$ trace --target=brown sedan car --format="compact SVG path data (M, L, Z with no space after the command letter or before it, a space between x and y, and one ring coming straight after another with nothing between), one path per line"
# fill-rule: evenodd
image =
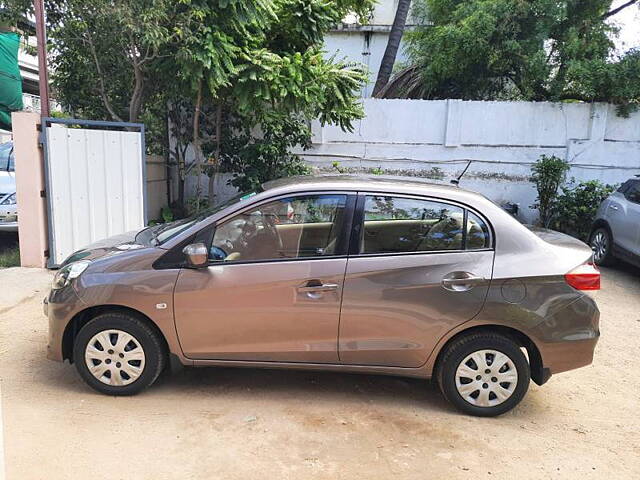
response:
M541 386L553 374L590 364L599 334L599 312L593 299L582 291L599 289L600 277L588 245L556 232L528 229L483 196L456 187L352 177L305 177L267 183L261 191L239 196L224 205L188 219L105 240L71 255L57 273L44 307L49 319L49 358L74 362L81 377L94 389L110 395L132 395L151 385L171 361L187 366L226 366L312 369L387 374L436 379L445 397L465 413L486 416L502 414L517 405L526 393L531 378Z

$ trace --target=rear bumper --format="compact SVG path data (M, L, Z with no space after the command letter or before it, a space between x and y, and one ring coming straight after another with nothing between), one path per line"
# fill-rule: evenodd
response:
M549 371L549 375L563 372L575 369L589 365L593 362L595 348L598 338L593 339L552 344L545 345L542 353L544 365Z
M586 295L548 317L535 330L536 343L541 355L544 369L548 369L548 376L589 365L593 362L595 348L600 337L599 324L600 313L594 300Z

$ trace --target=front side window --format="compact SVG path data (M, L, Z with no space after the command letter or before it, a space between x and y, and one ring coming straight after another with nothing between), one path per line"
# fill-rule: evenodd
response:
M210 260L216 262L238 262L330 256L337 254L337 246L343 224L347 196L338 194L301 196L285 198L264 204L237 215L216 227L210 253Z
M365 200L363 229L361 241L361 253L368 254L458 250L487 248L489 244L489 232L485 222L470 211L465 217L465 210L458 206L436 201L387 196L367 196Z
M633 181L635 182L631 185L630 185L625 194L625 197L631 202L636 203L640 203L640 181Z
M8 142L0 145L0 171L7 171L11 172L15 171L15 159L13 151L13 142Z

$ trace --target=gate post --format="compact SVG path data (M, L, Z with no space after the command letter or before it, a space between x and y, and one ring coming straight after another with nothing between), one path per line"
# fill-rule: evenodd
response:
M20 256L21 266L45 268L47 263L48 249L48 224L43 150L39 145L39 136L40 114L26 112L13 112L12 119L15 165L17 206Z

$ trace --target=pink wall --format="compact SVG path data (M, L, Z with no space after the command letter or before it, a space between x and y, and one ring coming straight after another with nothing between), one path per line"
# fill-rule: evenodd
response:
M12 116L14 151L16 162L16 185L21 267L36 267L45 268L47 259L44 252L48 249L48 233L46 199L41 196L41 191L45 191L43 151L38 144L40 118L38 114L26 112L14 112Z

